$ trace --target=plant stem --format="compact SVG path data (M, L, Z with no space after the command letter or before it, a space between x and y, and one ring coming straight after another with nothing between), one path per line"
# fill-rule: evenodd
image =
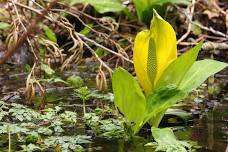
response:
M84 117L86 113L85 104L85 100L83 100L83 109Z
M8 148L8 152L11 152L11 136L10 127L8 125L8 145L9 143Z

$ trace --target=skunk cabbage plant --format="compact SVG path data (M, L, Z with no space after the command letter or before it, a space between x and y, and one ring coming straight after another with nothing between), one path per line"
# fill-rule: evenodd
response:
M189 92L201 85L207 78L225 68L228 65L225 63L209 59L197 61L196 60L198 53L202 46L203 42L201 42L193 48L179 57L177 57L177 49L175 32L171 25L167 22L154 10L153 18L151 22L150 30L141 31L137 35L134 42L133 57L134 65L138 81L128 72L122 68L117 68L113 73L112 84L114 95L114 103L117 108L124 116L129 125L131 123L131 128L134 134L137 133L146 122L150 123L154 127L158 127L159 124L167 109L185 98Z

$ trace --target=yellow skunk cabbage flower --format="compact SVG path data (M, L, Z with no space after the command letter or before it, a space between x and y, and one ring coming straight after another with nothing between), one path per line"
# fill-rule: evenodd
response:
M133 53L133 58L134 66L136 73L138 79L143 89L147 96L153 89L153 88L165 69L171 62L177 58L176 35L174 30L171 25L167 22L154 10L153 17L150 28L150 30L140 31L142 32L138 33L135 39Z

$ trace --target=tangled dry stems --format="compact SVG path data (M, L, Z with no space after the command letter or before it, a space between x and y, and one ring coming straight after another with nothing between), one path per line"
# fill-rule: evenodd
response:
M54 63L61 63L60 70L63 71L67 68L69 68L71 64L79 64L83 56L83 51L84 53L86 47L100 64L96 78L98 89L103 90L107 88L107 84L106 71L111 77L112 70L106 62L109 62L110 60L105 61L97 55L95 51L89 44L90 43L114 55L119 58L124 62L128 62L132 63L128 55L125 51L115 40L111 39L109 35L102 31L107 31L116 32L117 27L116 23L109 22L98 18L93 17L83 12L68 6L55 0L53 0L45 8L36 2L28 4L17 1L10 1L6 4L8 8L8 11L11 17L9 21L12 21L11 31L6 38L6 42L7 46L4 57L0 59L0 64L4 64L8 59L12 57L15 52L25 43L29 46L30 50L33 54L34 62L33 66L28 76L27 75L25 94L27 98L27 102L30 103L34 99L35 93L35 85L40 89L42 95L44 96L45 92L41 84L36 76L36 69L40 69L40 63L43 62L50 65ZM51 27L52 24L60 29L61 34L68 35L68 39L69 39L74 43L68 50L65 50L56 43L47 39L43 38L41 30L39 25L46 24ZM103 41L108 41L115 46L115 51L114 51L76 31L74 27L65 16L60 16L61 12L66 13L76 18L83 25L88 28L96 35L103 39ZM84 16L96 22L97 26L103 30L98 31L89 26L82 20L80 16ZM46 51L45 57L43 58L40 57L40 47L44 47ZM61 8L62 9L55 9L55 5ZM67 51L68 55L64 54ZM34 13L36 14L34 19Z

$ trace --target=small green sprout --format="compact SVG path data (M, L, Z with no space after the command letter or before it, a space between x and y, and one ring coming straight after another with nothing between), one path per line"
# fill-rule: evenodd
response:
M90 90L89 91L88 87L82 87L78 89L76 89L74 90L76 94L83 102L83 114L85 115L86 114L85 103L85 102L91 98L92 94Z

